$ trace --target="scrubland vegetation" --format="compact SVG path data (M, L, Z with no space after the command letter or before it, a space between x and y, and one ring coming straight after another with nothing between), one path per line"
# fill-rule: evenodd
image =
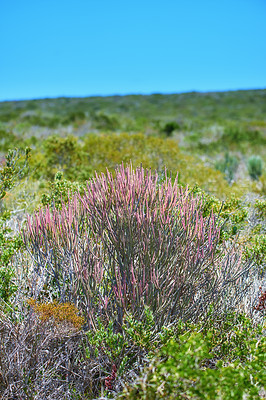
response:
M123 96L71 99L64 98L0 103L0 150L2 155L0 177L0 398L19 400L108 399L255 399L265 399L265 311L266 307L265 266L265 226L266 204L265 196L266 90L220 93L191 93L175 95Z

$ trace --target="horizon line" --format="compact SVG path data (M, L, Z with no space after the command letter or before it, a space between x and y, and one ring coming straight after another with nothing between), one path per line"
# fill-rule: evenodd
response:
M266 90L266 86L261 88L249 88L218 90L191 90L179 92L157 92L143 93L139 92L122 94L117 93L109 94L102 94L80 95L68 95L48 96L32 98L21 98L2 100L0 98L0 103L9 102L29 101L48 100L53 100L65 98L68 99L76 98L74 99L96 98L100 97L104 98L113 97L141 96L164 95L188 94L199 93L203 94L214 93L237 92L242 91L255 91Z

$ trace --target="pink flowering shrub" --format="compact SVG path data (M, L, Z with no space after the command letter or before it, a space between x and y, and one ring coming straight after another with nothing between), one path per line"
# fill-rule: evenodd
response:
M245 288L244 283L250 267L242 265L240 255L235 251L234 246L219 245L220 224L217 216L212 211L208 217L203 217L203 199L178 186L177 177L174 182L166 176L160 181L158 174L141 168L133 170L131 165L125 168L122 164L113 176L107 170L106 174L97 175L87 183L87 188L83 194L76 194L61 210L51 209L47 206L28 218L28 222L23 231L24 242L34 261L34 272L32 278L32 296L41 296L47 286L54 290L54 295L64 301L70 301L82 307L86 313L89 327L95 327L99 315L107 321L114 320L119 331L127 312L142 320L145 306L151 310L158 326L169 324L179 319L195 322L202 318L207 318L211 306L214 313L229 308L239 300Z

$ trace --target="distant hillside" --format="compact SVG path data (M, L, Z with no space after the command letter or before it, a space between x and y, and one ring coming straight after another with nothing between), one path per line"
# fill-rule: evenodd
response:
M262 121L266 122L266 89L261 90L253 90L203 93L194 92L190 93L165 95L161 94L100 97L47 99L0 102L0 122L17 123L27 122L31 124L53 128L62 125L67 125L79 121L91 121L94 126L104 125L104 118L100 115L103 113L113 117L113 128L116 128L114 120L117 119L123 129L129 129L138 128L136 121L152 123L170 120L174 120L180 127L189 123L196 127L211 123L227 120L241 122Z

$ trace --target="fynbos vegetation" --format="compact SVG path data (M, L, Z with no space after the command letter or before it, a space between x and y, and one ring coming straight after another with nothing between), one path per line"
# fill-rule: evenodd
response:
M0 104L0 120L1 148L4 153L0 172L0 398L25 400L102 399L250 399L262 399L265 394L265 173L262 152L266 122L261 111L264 91L254 91L250 102L249 92L216 94L220 100L214 107L214 94L154 95L149 97L129 96L124 98L43 100L27 102ZM229 112L228 104L239 104ZM21 144L26 150L16 149Z

